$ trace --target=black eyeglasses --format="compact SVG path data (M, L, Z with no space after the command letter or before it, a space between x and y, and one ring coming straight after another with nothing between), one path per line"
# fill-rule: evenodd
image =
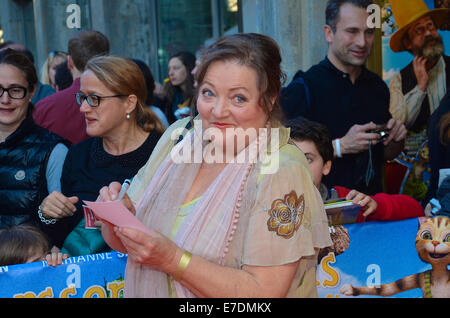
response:
M93 95L87 95L87 96L80 93L76 93L76 97L77 103L81 106L85 100L86 100L89 106L94 107L98 107L100 104L101 99L110 98L126 97L128 95L124 95L104 96L100 96L92 94Z
M6 88L0 87L0 98L3 96L4 92L7 92L9 97L12 99L24 99L27 93L27 88L20 86L16 86L14 87Z

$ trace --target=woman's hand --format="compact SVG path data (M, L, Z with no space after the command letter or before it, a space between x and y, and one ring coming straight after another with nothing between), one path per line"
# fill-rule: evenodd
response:
M59 219L72 216L76 211L75 205L79 200L77 196L71 197L67 197L58 191L54 191L44 199L40 206L43 216L47 218Z
M114 229L117 237L119 238L126 249L129 257L136 263L143 265L152 267L163 271L169 274L169 275L174 273L178 265L178 261L181 257L183 252L175 243L166 237L155 231L151 231L150 235L134 229L128 228L123 228L115 227Z
M122 185L118 182L113 182L108 186L102 187L99 193L99 197L97 198L97 202L104 202L113 201L117 199L119 194L122 187ZM121 201L128 210L135 215L136 215L136 211L135 207L133 203L129 197L127 193L122 197Z
M378 206L375 200L369 196L363 193L361 193L355 190L353 190L347 195L346 199L348 200L352 200L354 204L357 204L361 206L363 211L363 216L366 217L371 214L375 212Z
M235 269L210 262L204 258L193 255L191 260L182 277L181 283L199 297L235 298L239 297L248 298L260 298L264 297L273 298L285 297L298 268L298 261L278 266L251 266L245 265L240 269ZM176 272L184 251L168 238L154 231L147 234L134 229L115 227L116 234L128 251L128 257L136 263L154 268L172 276Z
M154 95L161 99L164 99L165 95L164 86L157 82L155 82L155 88L153 92Z
M114 225L104 220L99 219L95 225L101 227L102 236L108 245L113 249L120 252L124 253L128 253L127 249L122 243L120 239L116 234ZM100 189L99 195L96 201L99 202L104 202L113 201L117 199L121 189L122 185L118 182L113 182L108 186L106 186ZM121 201L128 210L136 216L136 211L133 203L127 194L125 194Z

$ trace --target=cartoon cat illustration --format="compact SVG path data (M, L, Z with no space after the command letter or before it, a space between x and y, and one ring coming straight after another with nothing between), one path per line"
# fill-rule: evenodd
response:
M431 218L425 217L419 219L420 226L416 238L416 249L421 260L431 265L432 269L425 272L419 273L400 279L393 283L377 286L379 287L354 287L348 284L341 287L340 292L346 296L373 295L388 297L404 291L419 288L422 290L424 298L450 298L450 270L447 268L450 263L450 219L444 215Z

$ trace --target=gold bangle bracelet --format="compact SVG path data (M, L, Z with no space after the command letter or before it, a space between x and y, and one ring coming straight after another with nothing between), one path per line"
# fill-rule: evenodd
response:
M178 264L178 266L176 271L172 276L175 280L180 281L185 271L191 260L192 256L192 255L190 252L186 251L185 250Z

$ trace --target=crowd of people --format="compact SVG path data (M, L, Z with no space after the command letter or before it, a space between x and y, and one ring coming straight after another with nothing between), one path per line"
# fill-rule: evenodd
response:
M450 179L439 184L439 171L449 167L450 114L446 72L447 60L437 30L449 10L430 10L419 1L413 16L395 16L400 27L389 43L394 51L409 50L415 60L387 86L379 76L365 67L375 40L374 30L367 25L369 0L328 0L324 33L329 49L324 60L305 71L299 71L288 84L281 68L282 58L278 44L268 36L253 33L224 36L202 50L199 57L187 51L170 56L166 83L156 83L146 62L110 54L109 38L96 30L81 31L68 41L67 52L51 52L44 64L39 79L31 52L18 43L6 42L0 48L0 266L45 260L56 267L64 258L114 250L128 254L125 278L125 297L317 297L316 270L321 250L334 247L323 202L330 199L345 198L362 207L358 222L403 220L431 213L429 201L434 198L440 199L442 214L450 210L446 197ZM384 193L385 164L415 145L407 140L419 136L429 140L432 175L427 195L421 200L399 193ZM95 230L85 228L83 201L112 201L117 199L124 180L131 180L131 186L120 201L150 230L146 233L97 220ZM174 150L195 156L196 148L201 146L232 159L249 153L249 160L204 160L178 163L173 160ZM250 160L252 149L266 160ZM396 1L392 0L393 11L397 15ZM234 142L243 136L244 143Z

